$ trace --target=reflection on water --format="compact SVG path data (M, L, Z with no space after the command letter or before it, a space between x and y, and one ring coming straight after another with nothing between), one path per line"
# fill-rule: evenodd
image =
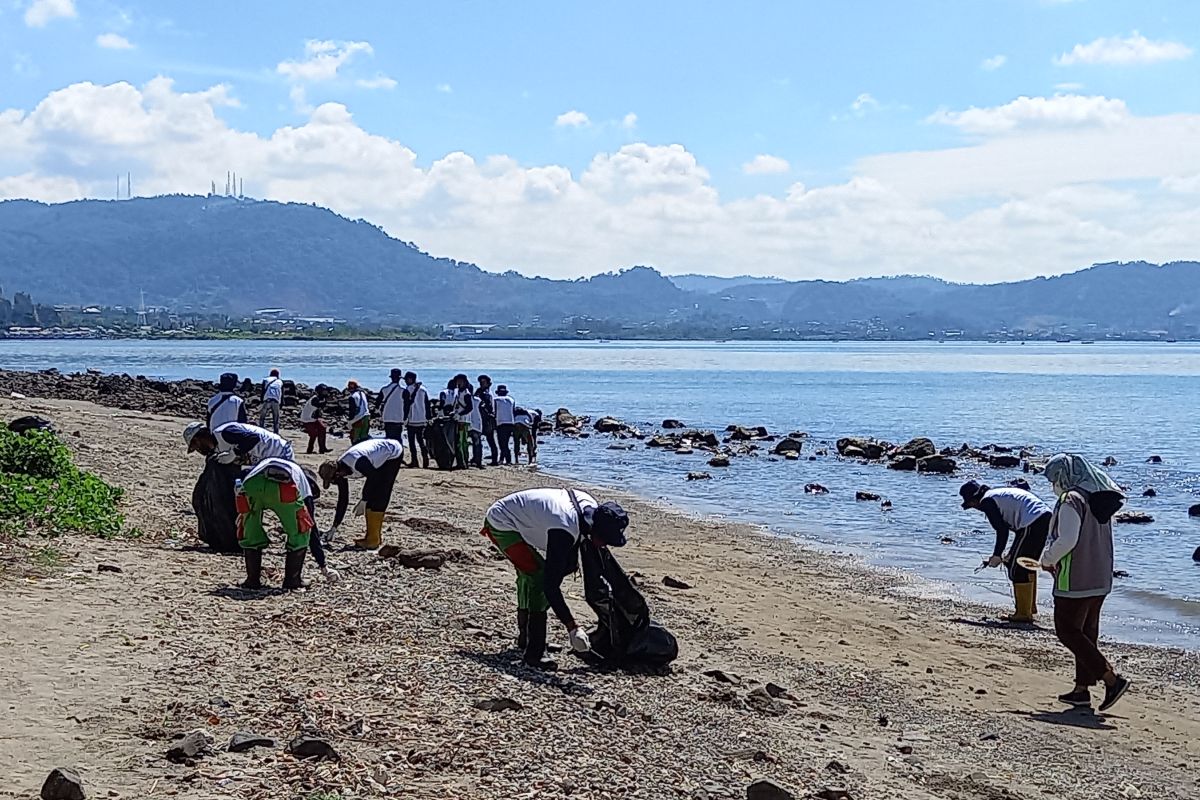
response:
M210 376L230 369L259 378L272 366L298 381L340 383L353 376L368 385L384 385L390 368L412 369L434 388L459 371L490 374L520 402L551 411L563 405L580 414L613 414L649 428L668 416L721 431L728 423L763 424L775 431L806 430L815 442L855 433L898 440L922 434L941 445L993 443L1076 450L1099 460L1110 454L1121 461L1113 476L1130 490L1130 507L1155 515L1154 525L1118 527L1118 562L1131 576L1117 581L1105 631L1137 640L1194 646L1199 623L1195 600L1200 573L1190 555L1200 542L1200 521L1188 519L1186 509L1200 493L1200 428L1194 406L1200 391L1200 345L1186 344L677 343L364 343L0 341L0 366L12 368L102 369L168 378ZM728 470L712 469L714 481L687 483L685 472L706 468L702 454L686 457L651 450L609 451L602 439L548 445L542 452L545 468L765 526L783 535L802 536L882 565L900 567L983 601L1005 603L1010 588L998 570L971 572L990 549L993 537L981 514L961 511L955 491L967 475L999 484L1016 475L973 467L953 478L898 473L876 466L830 461L775 462L766 458L737 458ZM892 512L852 500L856 490L873 491L894 501ZM831 488L829 496L805 496L802 485L815 480ZM1034 477L1034 489L1049 500L1046 484ZM1147 485L1158 490L1156 499L1139 496ZM1164 457L1162 466L1145 463L1151 453Z

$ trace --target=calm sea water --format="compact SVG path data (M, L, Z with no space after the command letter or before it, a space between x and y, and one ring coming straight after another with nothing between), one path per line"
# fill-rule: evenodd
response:
M729 423L766 426L777 433L804 429L817 441L858 434L900 440L923 434L944 445L1000 443L1075 450L1098 460L1110 454L1121 462L1112 475L1131 490L1129 507L1154 514L1153 525L1118 527L1118 568L1128 571L1109 600L1106 632L1129 640L1194 647L1200 644L1200 568L1190 557L1200 542L1200 522L1187 518L1187 506L1200 500L1199 345L1173 344L696 343L418 343L0 341L0 368L75 370L89 368L167 378L210 376L230 369L259 379L273 366L297 381L339 383L353 377L371 386L384 385L391 367L414 370L435 389L456 372L487 373L509 386L517 401L551 412L562 405L581 415L612 414L648 428L668 417L721 431ZM712 470L714 481L687 483L685 473L705 466L706 456L608 450L605 436L583 441L552 440L541 452L545 469L673 502L696 511L722 514L923 576L929 593L952 594L1007 606L1009 585L998 570L971 572L990 550L993 537L981 514L959 510L956 488L968 474L997 485L1018 474L975 467L952 479L829 460L789 462L757 458L735 459L730 470ZM873 491L894 501L891 513L853 499L855 490ZM803 485L818 481L831 489L829 496L805 496ZM1035 491L1050 500L1045 480L1032 478ZM1164 457L1162 466L1145 463L1151 453ZM1159 491L1153 499L1139 496L1148 485Z

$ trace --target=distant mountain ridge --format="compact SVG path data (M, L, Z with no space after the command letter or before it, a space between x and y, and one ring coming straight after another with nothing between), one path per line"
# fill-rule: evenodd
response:
M667 278L652 268L638 267L578 280L553 280L487 272L471 264L431 256L362 220L353 221L311 205L210 196L167 196L119 201L86 200L60 204L15 200L0 202L0 286L34 295L41 303L134 305L145 290L147 303L171 308L245 315L261 308L280 307L302 315L334 315L386 324L490 323L507 328L562 330L584 327L595 335L756 336L787 338L870 337L920 339L935 335L996 336L1051 336L1065 333L1200 336L1200 262L1102 264L1067 275L994 285L957 284L920 276L789 282L774 278L686 275Z

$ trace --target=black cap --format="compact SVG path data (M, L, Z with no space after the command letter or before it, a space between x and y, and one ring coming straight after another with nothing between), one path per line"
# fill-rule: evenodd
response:
M959 491L960 496L962 499L962 508L966 509L970 508L972 503L989 490L989 487L977 481L972 479L963 484Z
M626 544L625 530L629 523L629 516L619 504L610 501L604 503L593 509L585 510L585 518L590 523L592 535L601 539L607 546L616 547L622 547Z

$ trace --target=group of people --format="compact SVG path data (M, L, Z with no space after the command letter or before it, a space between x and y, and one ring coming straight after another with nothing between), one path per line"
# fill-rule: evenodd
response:
M1012 623L1033 624L1037 611L1037 572L1045 571L1053 577L1054 625L1058 640L1075 656L1075 686L1058 700L1072 706L1091 706L1091 688L1102 683L1105 693L1099 709L1105 712L1129 690L1130 681L1118 674L1098 648L1101 609L1113 586L1114 562L1112 519L1126 499L1121 489L1105 472L1080 455L1061 454L1050 459L1043 472L1058 499L1053 509L1027 488L1012 486L993 488L972 479L961 486L962 508L982 511L997 534L994 549L981 566L1004 567L1014 588L1015 613L1007 617Z

